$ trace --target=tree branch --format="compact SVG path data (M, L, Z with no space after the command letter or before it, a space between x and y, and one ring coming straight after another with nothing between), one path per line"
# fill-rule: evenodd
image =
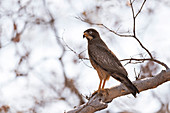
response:
M133 6L133 2L130 0L130 6L132 11L133 23L133 38L135 38L142 48L148 53L152 60L153 58L153 57L149 50L145 47L137 37L136 34L136 17L138 16L142 9L146 1L146 0L143 1L142 5L136 15L135 16L135 12Z
M135 18L136 18L141 11L146 1L147 0L144 0L138 12L136 13Z
M107 103L109 103L114 99L118 97L123 96L131 93L127 90L125 86L122 84L119 85L114 87L113 87L109 89L104 89L106 90L99 92L101 93L96 94L89 99L86 103L78 107L73 110L68 111L67 113L93 113L100 110L107 108ZM143 79L135 81L133 83L138 89L140 92L151 89L155 88L160 85L168 81L170 81L170 69L166 70L164 70L157 75L153 77L150 77Z
M126 58L128 59L123 59L119 61L130 61L127 63L132 63L132 61L141 61L139 63L146 61L152 61L157 63L165 67L167 71L169 68L165 63L164 63L158 60L153 58L154 59L150 58L140 58L142 59L138 58L128 58L130 59Z

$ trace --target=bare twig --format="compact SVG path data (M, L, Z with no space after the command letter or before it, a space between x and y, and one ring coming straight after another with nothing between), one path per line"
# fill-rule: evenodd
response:
M79 59L88 67L90 68L94 68L90 66L83 61L86 60L90 60L87 58L85 58L80 55L85 51L87 50L81 51L83 52L78 53L74 50L65 42L64 38L62 38L63 41L66 47L75 54L78 58Z
M87 20L80 17L76 17L76 19L78 19L82 21L83 22L93 25L101 26L105 28L109 31L113 33L118 36L123 37L133 37L133 35L124 35L120 34L113 30L112 30L105 25L100 23L95 23L87 21L85 21Z
M136 13L135 18L138 16L142 9L146 1L147 0L144 0L138 12Z
M132 11L133 23L133 37L136 37L136 27L135 29L136 25L135 14L134 15L135 11L134 13L133 2L132 4L131 0L130 1L130 6Z
M147 0L144 0L144 1L140 9L137 13L135 16L135 14L133 6L133 2L130 0L130 6L132 11L133 23L133 38L135 38L142 48L148 53L152 60L153 58L153 57L151 53L149 51L141 42L137 37L136 34L136 17L138 16L142 9L146 1Z
M166 69L166 70L170 68L164 63L160 61L153 58L154 59L150 58L144 58L140 59L136 58L131 58L127 59L123 59L119 61L129 61L130 64L132 61L142 61L140 62L148 61L152 61L157 63L165 67Z
M81 54L85 51L87 50L81 51L83 52L78 53L74 50L65 42L64 38L62 38L63 41L66 47L71 51L80 59L85 60L90 60L87 58L81 57Z

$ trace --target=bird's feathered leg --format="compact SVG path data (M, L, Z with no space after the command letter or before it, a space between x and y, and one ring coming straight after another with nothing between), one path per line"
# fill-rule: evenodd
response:
M106 79L105 78L103 84L102 88L103 90L106 82Z
M100 79L100 81L99 86L97 91L100 91L102 83L102 79Z

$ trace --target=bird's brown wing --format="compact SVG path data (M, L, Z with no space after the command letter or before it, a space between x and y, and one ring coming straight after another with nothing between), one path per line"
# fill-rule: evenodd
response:
M89 55L91 59L92 60L103 69L109 73L111 74L115 73L119 73L124 75L127 76L127 72L126 71L118 59L111 51L112 50L109 50L107 46L103 46L98 44L93 44L95 45L91 45L89 48Z

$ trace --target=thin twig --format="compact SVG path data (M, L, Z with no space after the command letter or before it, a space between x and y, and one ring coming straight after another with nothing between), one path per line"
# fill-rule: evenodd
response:
M105 25L100 23L95 23L87 21L85 21L87 20L80 17L74 17L77 19L81 20L83 22L93 25L101 26L105 28L109 31L113 33L118 36L123 37L133 37L133 35L124 35L120 34L113 30L112 30Z
M138 16L142 9L146 1L147 0L144 0L142 4L142 5L137 13L136 12L135 18Z
M92 67L85 63L84 60L90 60L87 58L85 58L80 55L85 51L87 50L84 50L81 52L79 54L68 45L62 37L62 39L66 47L75 54L78 58L79 59L84 63L87 67L92 68Z
M136 34L136 17L138 16L142 9L146 1L147 0L143 0L145 1L143 2L141 7L139 11L138 11L136 15L135 14L133 6L133 2L130 0L130 6L132 11L133 21L133 38L135 38L142 48L148 53L152 60L153 58L153 57L151 53L149 51L141 42L137 37Z
M148 61L152 61L157 63L165 67L166 69L166 70L170 68L164 63L158 60L153 58L154 59L150 58L145 58L141 59L133 58L129 58L127 59L123 59L119 61L127 61L128 59L129 62L134 61L142 61L140 62Z
M136 37L136 29L135 31L136 23L135 14L133 6L133 2L132 4L131 0L130 1L130 6L132 11L133 23L133 32L134 36L132 37Z

